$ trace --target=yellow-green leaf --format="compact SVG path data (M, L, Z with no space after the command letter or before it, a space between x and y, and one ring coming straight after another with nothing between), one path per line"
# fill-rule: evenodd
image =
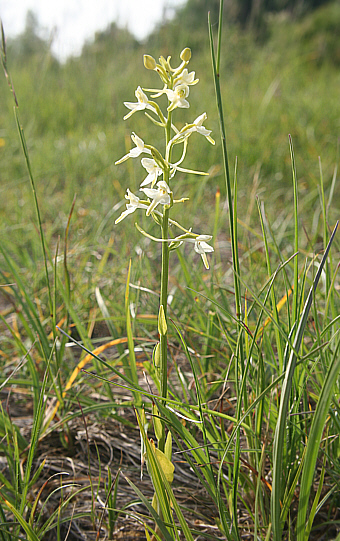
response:
M166 439L164 452L167 458L171 461L172 455L172 436L170 431L169 431Z
M165 477L169 483L172 483L174 476L174 466L172 463L166 456L162 451L156 448L154 443L151 439L150 442L158 462L165 476Z
M159 417L159 413L157 408L155 404L153 404L152 408L153 420L154 430L157 440L159 441L161 440L163 431L162 422Z

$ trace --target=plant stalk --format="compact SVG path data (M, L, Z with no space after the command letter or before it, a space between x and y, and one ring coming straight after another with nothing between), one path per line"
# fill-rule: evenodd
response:
M163 305L165 319L167 324L167 308L168 286L169 264L169 247L167 243L163 241L162 247L161 287L160 305ZM160 372L161 398L167 398L167 332L160 335ZM169 208L164 207L162 230L162 239L168 239L169 219ZM166 148L168 148L168 143L171 137L171 112L169 112L165 130L166 132ZM165 427L162 422L162 430L161 437L159 441L159 449L164 453L165 443ZM169 185L170 170L166 169L163 173L163 180ZM167 155L165 160L170 161L170 156Z

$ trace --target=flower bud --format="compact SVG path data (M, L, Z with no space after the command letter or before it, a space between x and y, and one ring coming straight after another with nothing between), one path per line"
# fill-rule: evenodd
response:
M160 366L160 343L158 342L154 350L153 354L154 366L157 368L161 367Z
M180 59L185 62L189 62L191 58L191 49L187 47L181 52L180 57Z
M160 305L158 320L158 331L160 335L161 336L165 336L167 333L167 324L163 305Z
M150 147L148 144L146 148L150 148L152 157L156 163L163 171L167 170L169 166L168 165L158 150L150 145Z
M152 56L145 54L143 58L145 68L149 70L155 70L156 68L156 63L155 59Z

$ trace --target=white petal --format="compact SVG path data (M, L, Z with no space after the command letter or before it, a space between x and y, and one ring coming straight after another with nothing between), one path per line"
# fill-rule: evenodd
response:
M143 181L140 186L140 188L141 188L148 185L149 184L153 181L155 180L154 177L155 176L151 173L149 173L145 179Z
M198 241L210 241L212 239L212 235L198 235L195 240Z
M205 253L209 253L214 252L214 248L206 243L204 242L200 242L201 247L204 251Z
M121 221L127 216L135 211L137 207L131 207L127 209L115 220L115 224L117 224Z
M115 162L115 165L117 165L125 161L130 157L130 153L129 153L125 155L120 159Z
M131 117L134 112L140 109L140 107L138 107L138 104L129 104L132 105L136 105L136 107L129 107L129 105L126 101L124 104L124 105L129 108L132 109L130 112L123 117L123 120L125 120Z
M207 115L205 112L198 116L193 123L197 126L202 126L203 122L207 119Z
M146 214L148 217L151 213L156 207L159 203L160 201L155 198L151 203L147 210Z
M177 104L177 107L182 108L189 108L190 106L189 102L188 101L184 99L180 99Z
M198 83L199 79L196 79L195 81L195 72L193 71L189 73L188 74L188 69L185 68L182 73L180 74L176 80L177 84L182 83L188 85L192 85Z
M132 132L131 138L134 143L138 148L143 149L144 149L144 141L135 134L135 132Z
M135 95L139 102L142 103L147 104L148 100L148 98L146 94L145 94L140 86L139 85L135 92Z
M198 127L197 128L197 132L206 137L208 137L210 134L212 130L207 130L204 126L200 126Z
M156 189L144 188L140 191L143 191L146 195L148 197L152 199L154 199L158 194L158 190Z
M143 151L143 149L138 148L140 147L135 147L129 151L129 157L135 158L139 156Z
M135 108L140 108L140 104L137 102L138 103L132 102L124 102L124 105L128 108L132 110L137 109Z
M189 94L189 88L187 84L181 83L183 84L176 85L176 86L174 89L175 95L177 95L179 99L187 97Z
M143 188L141 189L148 197L152 199L152 201L148 209L146 214L149 216L154 209L155 209L158 204L164 204L162 205L170 204L170 189L165 181L160 181L157 183L158 189Z
M206 253L213 252L214 250L211 246L206 243L207 242L199 241L197 243L197 238L196 241L194 248L196 252L197 253L201 254Z
M167 183L163 180L164 181L159 181L157 184L158 187L167 191L167 193L170 193L170 189Z
M157 165L155 161L153 159L149 158L143 158L141 161L143 167L149 172L150 172L157 167Z
M126 193L125 198L130 200L130 204L137 206L137 205L139 201L139 197L132 193L128 187L127 191L127 195Z

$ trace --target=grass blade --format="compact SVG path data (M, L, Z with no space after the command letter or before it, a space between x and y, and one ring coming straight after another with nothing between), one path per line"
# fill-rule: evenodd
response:
M297 357L296 353L299 349L301 344L314 295L321 276L322 271L325 264L338 226L337 222L330 239L307 297L296 332L294 343L294 348L291 352L288 363L282 388L279 410L274 438L273 451L273 481L271 501L271 508L273 536L274 541L281 541L280 502L282 487L282 471L283 467L282 460L289 400L291 392L293 378L296 365Z
M0 492L0 498L1 496L4 502L4 503L11 512L13 514L20 525L25 532L27 536L27 540L30 541L40 541L39 539L31 527L25 520L20 513L9 501L4 498L3 497Z
M133 482L124 476L126 480L131 487L135 492L142 502L146 507L150 513L158 527L163 536L165 541L173 541L173 537L169 533L164 523L158 514L149 501L142 493Z
M298 253L299 247L298 236L299 232L298 219L298 196L297 177L295 160L293 144L291 135L289 135L289 142L291 158L292 170L293 183L294 203L294 249L295 253ZM294 263L294 276L293 299L293 316L292 320L293 324L297 321L298 315L298 258L295 258Z
M131 259L129 265L126 283L125 300L125 313L126 317L127 337L129 353L129 359L123 358L124 370L128 378L132 381L135 386L138 386L138 376L137 372L132 329L131 320L130 309L129 294L129 290L131 267ZM141 405L141 397L139 393L133 393L134 395L135 403L137 407Z
M322 388L319 399L313 419L311 428L307 444L306 455L301 480L299 503L297 521L297 541L307 541L305 534L306 519L309 497L315 471L315 467L320 446L321 439L325 426L326 419L331 401L333 397L333 388L336 382L340 369L340 359L339 355L340 343L339 341L337 347L334 352L332 361Z

